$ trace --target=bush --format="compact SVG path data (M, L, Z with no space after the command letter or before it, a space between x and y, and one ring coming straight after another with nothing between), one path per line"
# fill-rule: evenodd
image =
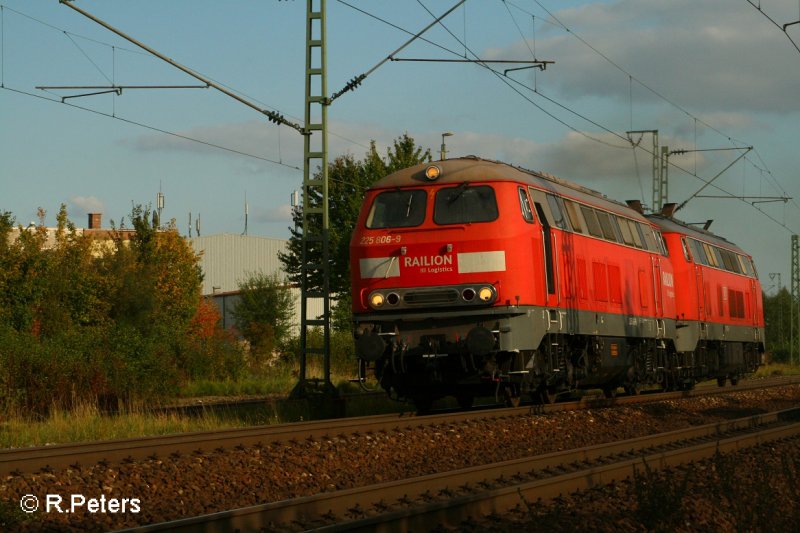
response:
M330 346L331 364L331 372L340 375L356 375L356 362L353 336L350 331L343 331L331 330ZM300 355L300 339L299 336L290 338L281 349L282 359L297 361ZM321 328L310 328L307 342L309 346L323 346L323 332ZM309 364L319 361L319 367L322 368L322 356L315 356Z
M240 299L232 313L238 329L250 345L250 354L255 366L260 366L271 359L275 351L289 336L292 326L291 322L294 314L294 300L289 286L284 283L277 274L254 273L239 283Z
M130 214L135 233L117 232L112 242L97 243L74 230L62 205L54 238L48 240L44 210L40 210L41 226L20 230L18 238L9 239L13 218L7 213L0 213L0 408L41 416L53 408L69 409L78 404L98 404L110 407L160 401L175 394L180 384L190 379L227 379L237 377L244 366L244 356L236 341L221 329L218 313L213 314L200 298L202 274L190 244L171 227L161 231L150 223L150 211L136 206Z

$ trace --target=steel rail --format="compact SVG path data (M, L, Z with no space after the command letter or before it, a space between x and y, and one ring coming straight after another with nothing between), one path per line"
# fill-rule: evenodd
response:
M800 378L778 378L767 380L750 380L741 382L735 387L701 387L688 391L647 394L614 398L585 397L579 401L543 405L451 412L421 416L410 413L347 418L196 432L168 435L83 443L75 443L0 450L0 476L21 473L58 470L78 464L84 466L104 462L113 463L220 449L267 444L271 442L313 439L334 435L376 432L462 422L470 420L503 418L568 410L587 409L739 392L769 387L789 385L800 382Z
M667 467L766 442L800 434L800 408L796 408L621 441L386 483L327 493L139 527L135 531L207 532L280 528L289 524L319 531L405 531L428 530L432 524L456 524L471 516L486 515L515 507L522 500L550 499L561 494L586 489L630 476L645 462L654 469ZM346 517L359 515L365 518L348 521ZM419 503L426 500L441 500L428 503ZM455 497L456 492L468 493Z

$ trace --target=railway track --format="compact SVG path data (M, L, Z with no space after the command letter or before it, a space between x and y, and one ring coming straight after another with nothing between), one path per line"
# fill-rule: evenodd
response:
M420 417L410 414L393 414L252 427L154 437L12 449L0 451L0 475L56 470L76 465L90 465L104 462L115 463L203 451L268 444L273 442L312 439L333 435L375 432L472 420L510 417L537 412L547 413L565 410L588 409L606 406L658 401L743 391L799 383L800 378L774 378L767 380L750 380L741 382L735 387L704 386L688 391L649 394L609 399L597 397L585 397L579 401L542 405L436 414Z
M327 532L342 531L406 531L427 530L438 523L454 527L466 519L504 512L526 501L547 500L562 494L583 490L631 476L646 463L652 469L666 468L781 439L800 438L800 408L786 410L606 444L491 464L416 478L350 489L141 527L137 531L205 532L260 529L293 531L310 529Z

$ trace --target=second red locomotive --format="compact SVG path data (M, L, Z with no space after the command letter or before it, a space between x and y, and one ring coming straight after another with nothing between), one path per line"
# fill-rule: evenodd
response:
M598 192L543 174L472 156L418 165L381 178L367 192L351 243L351 261L356 348L363 367L371 366L384 389L397 398L411 400L424 412L437 397L455 396L461 405L470 405L476 396L502 392L512 404L525 394L549 403L560 392L580 388L599 388L612 396L620 386L635 394L644 385L659 384L665 388L690 387L699 379L717 378L722 384L756 368L763 350L763 318L760 287L751 258L730 242L672 219L667 213L645 216L637 204L627 205L610 200Z

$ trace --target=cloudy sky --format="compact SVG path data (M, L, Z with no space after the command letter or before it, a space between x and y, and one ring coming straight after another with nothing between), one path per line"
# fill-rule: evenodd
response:
M388 62L373 72L359 88L338 98L329 110L331 156L348 153L361 157L373 139L382 151L404 131L437 154L443 131L455 133L447 139L449 156L474 154L548 172L593 188L619 200L637 198L651 204L651 135L625 135L629 130L658 130L659 145L688 152L670 156L669 201L683 202L715 176L719 176L701 194L730 198L693 198L678 215L689 223L714 219L712 229L753 254L767 292L775 291L778 273L789 284L790 234L800 232L798 143L800 127L800 25L776 27L800 20L798 0L761 0L761 12L746 0L639 0L633 1L469 0L396 57L400 58L526 60L554 61L543 71L521 70L502 75L507 65L491 63L495 71L469 63ZM103 212L105 223L127 216L133 204L154 204L159 189L166 195L165 218L175 218L182 233L189 233L189 215L200 217L202 234L243 232L245 196L249 205L249 234L287 237L290 195L302 182L302 138L293 129L272 124L257 112L211 89L124 90L122 94L60 99L93 90L39 90L37 86L194 85L199 83L54 0L0 0L2 57L0 100L0 210L12 212L21 224L35 219L37 207L45 207L51 225L60 204L65 203L74 222L83 227L88 212ZM302 122L305 1L77 0L76 5L181 63L237 91L256 104ZM328 90L332 93L388 56L413 34L455 4L457 0L328 0ZM761 199L786 196L793 200L762 203ZM754 149L733 163L749 145Z

